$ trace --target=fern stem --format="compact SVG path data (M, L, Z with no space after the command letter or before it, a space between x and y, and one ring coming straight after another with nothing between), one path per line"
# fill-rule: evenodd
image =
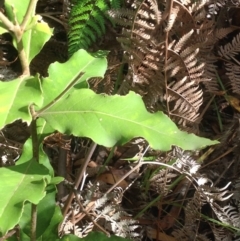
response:
M168 117L170 114L170 112L168 100L168 90L167 85L168 83L167 78L167 74L166 67L165 69L164 67L164 78L166 91L167 111ZM168 52L168 41L169 35L169 31L170 30L166 31L165 43L165 68L166 66L167 66ZM170 20L172 7L173 7L173 0L167 1L167 6L166 10L168 13L168 21Z
M77 194L76 190L74 190L74 195L75 193L76 200L78 203L81 209L81 210L90 220L99 230L106 234L107 237L111 237L110 236L109 232L108 232L93 219L91 215L89 215L89 213L84 207L78 197L78 192ZM80 221L76 220L76 223Z

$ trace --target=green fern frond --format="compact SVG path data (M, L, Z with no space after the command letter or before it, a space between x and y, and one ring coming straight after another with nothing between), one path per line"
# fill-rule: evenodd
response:
M77 0L71 10L69 18L69 22L68 45L68 52L70 57L74 52L80 49L86 49L99 38L105 33L105 23L107 19L106 11L113 9L119 8L121 4L121 0Z

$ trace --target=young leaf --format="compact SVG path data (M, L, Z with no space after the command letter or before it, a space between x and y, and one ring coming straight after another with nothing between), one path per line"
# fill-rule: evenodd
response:
M26 53L27 62L30 63L34 57L38 54L44 45L50 38L52 34L53 31L49 28L48 24L42 21L40 15L37 15L32 18L31 24L35 23L33 27L31 27L24 33L22 38L24 47L24 49Z
M26 201L29 201L37 205L39 202L45 195L46 180L48 177L48 170L43 166L39 164L33 160L14 166L8 167L4 167L0 169L1 182L0 185L0 193L5 195L1 195L0 204L0 231L4 236L8 230L12 228L18 223L23 211L23 206Z
M69 97L60 100L44 109L40 110L37 115L45 119L47 123L57 130L63 133L70 133L77 136L83 136L91 138L98 144L110 147L117 143L122 145L135 137L144 137L149 143L152 148L164 151L170 150L172 145L176 145L184 149L193 150L201 148L208 145L216 144L217 142L195 136L194 134L189 134L185 132L178 130L177 126L162 112L150 113L146 110L143 102L140 96L132 92L125 96L113 96L99 95L88 89L75 90Z

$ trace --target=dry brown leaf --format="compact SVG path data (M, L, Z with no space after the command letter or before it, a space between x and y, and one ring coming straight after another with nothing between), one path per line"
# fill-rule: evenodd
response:
M160 231L159 232L155 229L150 227L147 227L147 237L151 239L157 239L159 241L177 241L174 237L167 235L167 234Z
M113 171L112 169L111 172L105 172L100 175L99 176L97 179L99 181L103 181L105 183L111 184L113 185L122 178L123 174L122 175L122 170L113 169L115 170ZM119 183L118 187L120 187L124 189L126 189L128 186L129 185L127 181L124 180Z
M233 108L236 109L239 113L240 111L240 100L238 98L228 95L226 98L226 99Z

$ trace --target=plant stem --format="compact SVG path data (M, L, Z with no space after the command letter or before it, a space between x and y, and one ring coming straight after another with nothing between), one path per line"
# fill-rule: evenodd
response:
M8 30L11 32L14 32L15 25L0 11L0 20L7 29Z
M9 31L13 33L14 37L16 40L18 53L22 68L22 76L29 76L30 74L29 64L23 44L22 37L24 33L27 24L30 18L35 14L35 10L36 6L38 0L31 0L28 6L26 13L22 22L21 25L18 24L16 16L15 19L15 24L14 24L6 17L0 11L0 20L6 28ZM15 13L13 10L13 14L15 15Z
M38 111L36 112L36 116L33 116L36 118L40 116L41 114L42 113L47 110L47 109L51 107L65 95L78 81L84 74L83 72L80 72L68 86L53 100L48 104L44 107Z
M16 39L18 54L19 52L19 58L21 63L22 69L22 75L27 76L29 76L30 75L29 64L27 60L26 54L24 49L22 39L23 32L24 30L18 25L19 24L15 25L7 18L0 12L0 20L4 25L8 31L13 33L15 39Z
M31 0L28 6L28 8L25 15L23 20L20 26L22 30L23 31L24 31L28 22L30 18L30 17L34 16L36 7L38 0Z
M31 241L36 241L36 235L37 219L37 205L33 204L32 204L31 215Z
M22 75L25 76L30 76L30 71L29 64L23 44L22 39L23 32L18 25L17 27L16 25L14 33L17 44L17 49L19 54L19 58L21 63L22 69Z
M32 149L33 153L32 154L34 159L38 162L39 160L39 146L37 134L37 125L36 121L38 120L34 119L33 119L31 123L31 128L32 144Z
M37 132L37 119L36 119L32 116L31 128L32 146L32 155L34 160L32 161L36 161L39 162L39 146ZM33 204L31 206L31 241L36 241L36 236L37 218L37 205ZM30 106L30 111L32 115L33 107L34 106Z

